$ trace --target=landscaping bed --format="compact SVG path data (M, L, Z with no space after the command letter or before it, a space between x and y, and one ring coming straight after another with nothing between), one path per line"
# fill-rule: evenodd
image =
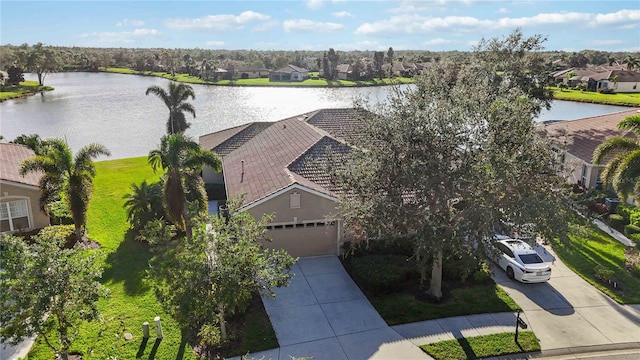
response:
M473 337L444 341L420 346L420 348L436 360L460 360L484 358L494 357L504 355L532 352L541 350L538 340L532 331L519 332L518 342L514 342L514 333L509 332Z
M459 271L462 259L445 261L443 281L443 299L439 302L433 302L426 293L428 282L421 286L418 272L409 255L412 248L405 243L400 243L387 247L378 244L366 251L360 250L343 259L344 267L358 285L381 316L391 326L401 324L447 317L486 313L516 311L520 308L506 293L494 283L486 265L480 266L474 273L466 274Z

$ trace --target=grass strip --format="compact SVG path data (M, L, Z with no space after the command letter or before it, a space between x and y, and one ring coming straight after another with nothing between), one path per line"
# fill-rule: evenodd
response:
M640 279L631 275L625 268L625 246L591 223L585 226L570 224L570 232L566 240L554 239L552 245L555 252L563 262L567 266L588 282L617 302L623 304L640 303ZM613 271L616 287L600 280L596 277L596 270L599 265Z
M247 86L270 87L354 87L381 86L412 83L415 81L411 78L394 78L376 79L365 81L334 80L330 81L323 79L310 79L300 82L293 81L291 82L273 82L266 78L247 79L225 80L204 80L196 76L191 76L187 74L182 74L176 73L174 77L169 73L163 72L143 71L139 71L127 68L101 68L101 71L111 73L128 74L159 77L175 81L187 83L210 85L227 86Z
M562 90L558 88L552 87L554 91L554 99L592 103L607 105L628 106L635 107L640 106L640 93L617 93L605 94L596 92L567 89Z
M50 86L40 86L37 81L25 81L16 86L11 86L3 87L0 91L0 101L11 99L19 98L32 95L42 91L50 91L55 89Z
M460 360L484 358L504 355L540 351L540 346L538 340L533 332L526 331L524 332L519 332L518 343L514 342L514 333L509 332L473 337L450 340L420 346L421 349L432 357L437 360Z

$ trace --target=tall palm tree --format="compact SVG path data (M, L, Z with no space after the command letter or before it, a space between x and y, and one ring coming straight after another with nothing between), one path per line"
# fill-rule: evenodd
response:
M185 230L188 239L191 239L191 220L189 212L190 203L198 206L199 210L206 209L206 194L204 190L204 183L199 175L205 165L219 172L221 168L221 160L216 154L209 150L202 149L199 144L183 134L170 134L162 137L160 149L152 150L149 154L148 161L154 170L162 169L166 172L163 192L165 211L168 218L179 228Z
M51 202L64 197L69 207L75 227L76 240L82 239L86 226L86 215L93 188L92 180L96 173L93 159L101 155L111 155L105 146L94 143L81 148L74 157L72 152L67 143L60 139L49 140L50 144L46 153L29 158L24 161L20 170L22 175L37 171L44 172L39 184L41 191L40 204L43 209Z
M640 58L637 58L631 55L627 55L625 58L625 62L627 65L627 69L630 71L636 71L640 69Z
M620 130L628 130L634 133L637 137L633 138L618 136L614 137L600 144L595 150L593 156L593 163L597 165L601 164L604 160L610 157L602 173L601 177L604 185L607 186L612 185L617 194L623 199L633 194L635 197L636 201L640 201L640 115L631 115L622 120L617 126Z
M153 94L160 98L165 104L170 112L167 124L167 134L182 133L191 126L186 120L185 112L192 114L194 118L196 117L195 108L191 103L185 102L190 98L195 100L195 94L193 88L190 86L182 83L170 82L169 84L168 91L156 85L149 87L146 91L146 95Z

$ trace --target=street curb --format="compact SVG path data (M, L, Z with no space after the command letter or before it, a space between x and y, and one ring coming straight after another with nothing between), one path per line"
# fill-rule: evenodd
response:
M623 343L596 345L562 348L551 349L534 352L514 354L500 356L490 358L493 359L508 360L523 359L542 358L567 355L573 355L589 353L621 350L640 349L640 342L627 342Z

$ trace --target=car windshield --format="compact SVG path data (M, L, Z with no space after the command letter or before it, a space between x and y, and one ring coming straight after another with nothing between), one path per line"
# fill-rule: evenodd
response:
M543 260L536 254L519 254L518 256L524 264L530 264L543 263Z

